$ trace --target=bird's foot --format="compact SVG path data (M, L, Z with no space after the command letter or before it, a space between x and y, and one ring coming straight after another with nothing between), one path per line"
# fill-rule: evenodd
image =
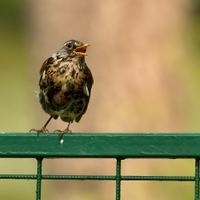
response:
M72 133L72 131L68 129L64 129L66 130L61 131L63 130L55 130L54 133L59 133L59 134L60 139L63 135L63 134L68 133Z
M48 133L49 132L47 128L46 130L46 127L42 127L41 129L32 129L28 132L36 132L39 136L39 133Z

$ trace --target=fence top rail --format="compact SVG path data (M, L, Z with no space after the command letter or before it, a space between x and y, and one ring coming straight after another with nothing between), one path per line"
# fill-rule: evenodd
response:
M62 140L59 139L58 134L54 133L41 133L38 137L36 133L6 133L0 132L0 157L17 157L21 158L38 157L73 158L145 158L200 158L200 133L134 133L80 133L64 134Z

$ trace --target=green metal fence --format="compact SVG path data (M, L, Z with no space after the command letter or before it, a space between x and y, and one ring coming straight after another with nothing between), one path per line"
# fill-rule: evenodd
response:
M200 148L200 134L152 134L136 134L132 133L128 134L122 133L115 134L107 133L101 133L91 134L81 133L65 134L62 140L59 139L58 134L52 133L39 135L32 133L0 133L0 158L37 158L37 172L35 175L29 174L0 174L0 179L32 179L36 180L36 200L41 200L42 184L42 180L46 179L63 180L111 180L116 182L116 200L120 200L121 182L126 180L133 181L139 180L148 181L191 181L195 182L195 191L194 200L199 200L199 170ZM127 158L191 158L195 160L195 171L194 176L121 176L121 161ZM116 159L116 175L109 176L79 175L42 175L42 162L43 158L112 158Z

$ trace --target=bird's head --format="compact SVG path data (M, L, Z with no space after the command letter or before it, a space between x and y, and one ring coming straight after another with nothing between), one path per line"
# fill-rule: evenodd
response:
M75 40L70 40L64 43L62 49L61 47L61 51L63 51L70 57L82 57L87 56L86 50L89 45L90 44L83 44L82 42Z

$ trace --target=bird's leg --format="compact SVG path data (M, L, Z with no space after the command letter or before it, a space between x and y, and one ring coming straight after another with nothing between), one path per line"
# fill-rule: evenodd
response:
M68 124L67 128L62 132L71 133L72 132L69 128L72 122L71 120Z
M53 117L54 116L50 116L50 117L45 124L41 129L41 132L48 132L48 130L46 128L49 123Z
M69 128L72 122L71 120L68 124L67 128L62 131L60 130L56 130L53 132L59 132L59 137L61 138L62 137L64 133L71 133L72 132Z
M36 129L32 129L28 132L37 132L38 134L42 132L48 132L48 129L46 129L47 126L53 117L54 116L50 116L50 117L42 128L38 130Z

